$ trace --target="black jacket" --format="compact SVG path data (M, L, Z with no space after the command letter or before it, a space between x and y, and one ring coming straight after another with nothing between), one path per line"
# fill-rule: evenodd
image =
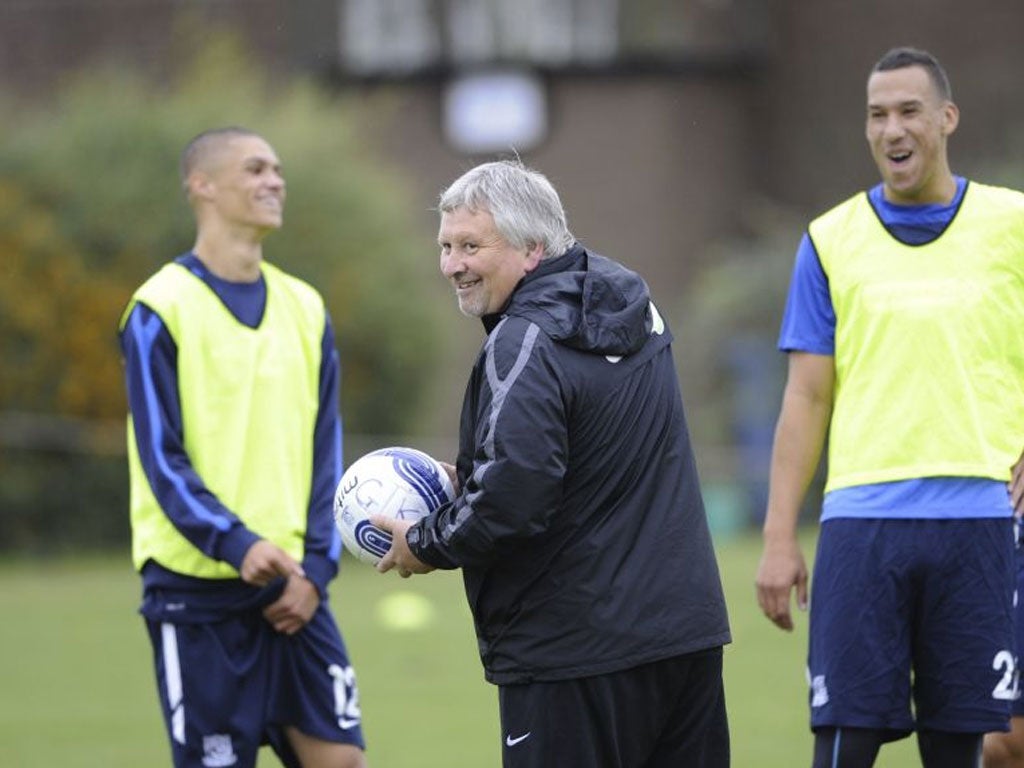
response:
M726 610L699 487L671 351L671 335L654 308L643 280L617 263L575 246L562 256L542 262L519 283L502 315L483 318L489 336L472 372L463 404L457 465L461 491L456 501L411 527L408 538L414 555L439 568L462 568L487 679L498 684L567 679L611 672L672 656L723 645L730 640Z

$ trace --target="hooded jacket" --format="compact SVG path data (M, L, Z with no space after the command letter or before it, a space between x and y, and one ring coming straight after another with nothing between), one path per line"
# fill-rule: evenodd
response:
M415 556L437 568L461 568L487 680L500 685L576 678L622 670L653 661L723 645L730 640L724 599L703 505L671 351L671 335L652 303L644 280L621 265L576 245L560 257L544 260L518 284L502 314L483 318L488 337L468 381L461 417L457 499L413 526L406 537Z

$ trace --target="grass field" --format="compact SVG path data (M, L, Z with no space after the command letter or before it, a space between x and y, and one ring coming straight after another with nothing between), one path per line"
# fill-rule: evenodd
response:
M4 768L133 768L168 765L168 752L154 692L148 640L136 611L139 588L126 554L80 561L10 562L0 564L0 762ZM347 559L331 598L359 675L365 729L372 768L487 768L500 765L496 690L484 681L458 574L444 572L403 581ZM804 675L806 616L792 635L778 631L758 612L752 585L760 548L757 537L744 536L717 543L735 640L724 656L735 768L796 768L810 763L811 738L808 730ZM401 591L414 591L432 604L432 617L417 630L387 627L378 610L391 594ZM878 768L902 768L919 764L912 739L882 748ZM259 768L279 765L272 753L264 749Z

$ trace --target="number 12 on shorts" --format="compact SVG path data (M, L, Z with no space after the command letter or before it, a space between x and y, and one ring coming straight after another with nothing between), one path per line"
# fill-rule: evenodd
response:
M342 667L336 664L328 666L328 672L334 680L335 711L338 718L338 724L344 731L360 724L361 718L358 689L356 685L355 672L352 666Z

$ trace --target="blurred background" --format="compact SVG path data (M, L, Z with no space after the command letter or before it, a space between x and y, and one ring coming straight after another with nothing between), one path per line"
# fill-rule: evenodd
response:
M947 68L963 118L950 147L955 172L1019 187L1024 170L1021 30L1024 4L1009 0L922 0L432 0L2 0L0 15L0 551L29 555L127 547L124 395L115 330L121 310L137 283L192 244L192 225L176 174L178 152L193 135L210 126L241 124L266 136L282 157L289 186L285 228L266 242L266 256L316 284L326 296L342 354L347 461L383 444L409 444L450 459L465 378L484 336L478 324L461 316L437 268L435 201L442 187L478 161L516 155L548 175L561 193L573 230L582 243L643 273L677 337L676 353L712 524L719 535L757 526L763 509L769 448L786 365L774 345L793 253L809 217L876 181L863 137L864 83L872 63L890 46L908 44L931 49Z
M115 329L125 303L141 280L192 245L193 227L177 175L178 154L192 136L212 126L242 125L265 135L282 158L289 191L284 228L265 242L265 256L321 288L333 319L342 358L346 461L385 444L407 444L451 459L466 376L484 338L480 324L462 317L438 269L436 199L446 184L479 161L517 155L549 176L562 195L573 231L584 244L643 273L676 336L675 352L731 615L734 643L727 649L726 680L736 765L784 768L806 764L810 751L803 658L807 623L799 618L794 636L776 631L758 612L752 593L772 436L786 365L774 347L793 255L810 217L877 181L863 137L865 79L873 63L892 45L927 47L946 65L962 115L950 149L955 173L1020 188L1024 183L1023 2L1009 0L824 0L0 0L0 616L0 766L165 765L167 750L128 552L125 398ZM352 562L331 597L359 671L372 764L380 768L496 765L500 746L494 689L483 680L457 573L402 582ZM913 741L884 749L879 768L916 765ZM804 509L805 553L813 553L818 491Z

